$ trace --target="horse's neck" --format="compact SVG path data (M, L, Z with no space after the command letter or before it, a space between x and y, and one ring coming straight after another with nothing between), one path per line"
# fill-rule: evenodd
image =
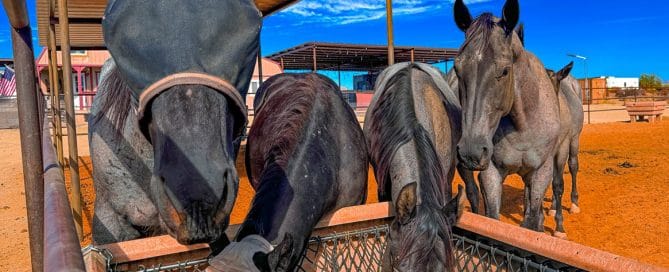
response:
M551 84L550 80L543 70L543 66L535 56L525 50L518 58L513 68L514 78L514 101L509 115L516 129L521 132L531 129L535 129L548 119L559 119L559 113L557 97Z

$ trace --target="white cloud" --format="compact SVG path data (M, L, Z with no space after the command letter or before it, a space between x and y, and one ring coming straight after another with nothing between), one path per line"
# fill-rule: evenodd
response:
M343 25L375 20L379 20L385 17L385 2L380 0L342 0L338 1L320 0L304 0L282 12L280 16L296 19L294 25L314 24L312 23ZM393 3L393 12L394 16L403 16L423 13L440 11L446 7L450 7L450 5L444 5L444 0L395 0ZM465 3L472 4L493 1L491 0L465 0ZM456 0L447 0L452 3Z

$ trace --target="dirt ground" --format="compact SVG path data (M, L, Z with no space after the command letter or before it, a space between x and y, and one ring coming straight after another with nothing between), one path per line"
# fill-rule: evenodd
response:
M565 214L565 226L569 240L596 248L669 268L669 238L669 214L669 174L669 155L669 119L652 124L646 123L613 123L585 125L581 140L579 184L581 214ZM20 158L20 150L17 130L0 130L0 163L3 173L0 177L0 240L0 271L29 271L29 254L27 238L27 227ZM523 182L516 176L511 176L505 181L501 220L511 224L519 224L522 212ZM90 159L86 156L81 157L82 194L86 207L83 213L85 238L81 245L90 244L90 226L94 196L92 184ZM240 223L247 212L254 193L247 180L241 159L238 164L241 179L239 193L231 219L232 224ZM562 205L567 209L570 205L571 177L565 172L565 193ZM371 170L368 202L376 202L375 184ZM546 217L546 233L552 233L555 226L552 218ZM546 195L544 206L549 208L551 196L550 190Z

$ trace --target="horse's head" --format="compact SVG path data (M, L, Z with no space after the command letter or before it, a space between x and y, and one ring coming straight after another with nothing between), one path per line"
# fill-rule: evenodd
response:
M461 162L468 168L474 170L483 170L487 168L492 156L492 139L502 117L510 113L513 102L514 79L513 75L514 51L514 37L513 30L519 19L519 6L517 0L509 0L505 3L501 20L488 13L483 14L473 21L471 15L462 0L457 0L454 5L454 13L457 26L466 33L465 41L455 61L454 68L458 77L460 102L462 106L462 118L463 134L458 147L458 156Z
M182 243L212 242L224 235L238 188L238 177L235 168L236 154L246 127L246 110L244 99L253 70L258 50L261 15L252 1L208 1L193 3L175 0L145 1L116 0L109 2L103 21L105 42L121 73L139 104L137 112L140 128L153 147L154 157L150 190L164 229Z
M220 254L213 257L209 262L211 271L256 271L261 272L289 271L290 263L294 261L296 253L295 242L290 234L286 233L282 241L277 246L272 246L269 242L259 235L249 235L237 242L233 242L224 249Z
M395 205L396 216L390 227L388 250L387 252L392 269L399 271L449 271L454 264L451 240L451 230L463 212L464 204L464 194L462 194L462 186L459 186L457 196L449 201L445 206L439 207L423 199L423 203L417 206L417 184L413 182L403 187L398 196Z
M240 105L241 97L234 98L234 89L228 89L227 94L208 85L175 85L153 98L143 109L140 102L141 126L153 147L154 155L154 166L151 184L152 197L159 211L166 230L181 243L211 242L221 236L227 226L229 215L236 196L238 185L238 177L235 166L236 153L246 122L244 108Z

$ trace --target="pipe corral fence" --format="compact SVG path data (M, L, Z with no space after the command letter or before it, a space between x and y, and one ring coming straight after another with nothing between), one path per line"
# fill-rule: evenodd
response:
M60 103L52 103L50 111L46 111L46 101L37 88L34 53L32 43L32 33L28 18L26 1L2 0L11 24L16 76L20 134L28 218L32 271L196 271L206 268L209 249L206 244L181 245L169 236L160 236L92 247L80 248L81 222L78 190L74 189L72 201L68 201L63 172L62 148L60 122ZM664 269L609 253L470 213L464 213L453 232L453 243L456 248L457 269L461 271L566 271L581 270L612 271L660 271ZM389 224L393 217L391 204L385 202L345 208L323 218L317 226L301 261L301 271L380 271L383 261ZM69 62L63 61L65 111L65 120L68 127L68 135L74 135L74 111ZM60 46L66 59L69 59L69 44L67 0L57 0L62 37ZM70 147L69 164L75 182L77 170L76 137L67 137ZM56 56L55 20L49 22L48 40L49 56ZM58 80L51 80L51 102L60 100ZM266 7L269 13L295 1L275 1L277 5ZM54 19L56 0L48 0L50 17ZM60 76L53 69L53 59L50 59L50 79L56 79ZM230 226L227 235L235 233L238 226ZM50 125L56 131L53 142L49 131ZM54 118L49 118L45 113L52 114ZM392 20L388 20L390 31ZM75 188L79 183L73 182Z

